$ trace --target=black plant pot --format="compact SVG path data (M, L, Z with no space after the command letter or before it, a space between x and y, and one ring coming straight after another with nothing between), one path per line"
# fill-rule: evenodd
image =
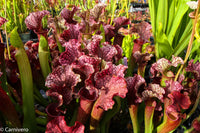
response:
M36 33L32 30L30 30L30 36L32 40L37 39L38 39L38 37Z
M21 39L22 39L22 43L23 41L24 43L30 40L31 38L30 32L25 32L27 33L23 33L19 34Z
M33 32L35 31L30 30L30 31L25 32L27 33L19 33L19 35L23 43L25 43L30 40L33 41L37 41L38 39L37 35ZM4 43L6 43L6 36L2 31L1 29L1 33L2 37ZM10 39L8 34L8 43L10 43Z
M133 2L130 4L134 7L146 8L149 7L148 3L139 3Z

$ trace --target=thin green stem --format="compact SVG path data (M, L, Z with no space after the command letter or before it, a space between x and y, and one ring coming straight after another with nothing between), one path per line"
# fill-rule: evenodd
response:
M47 114L36 109L35 112L36 114L40 116L47 117ZM36 121L38 117L39 118L38 116L36 119Z
M10 50L8 40L7 30L6 23L3 25L5 25L5 29L6 41L7 46L8 58L11 59ZM7 1L5 0L5 18L7 18Z
M122 9L121 7L119 12L118 16L119 18L122 13L126 5L122 3ZM127 18L128 18L128 17L127 16Z
M191 133L194 129L192 126L191 128L183 132L186 133Z

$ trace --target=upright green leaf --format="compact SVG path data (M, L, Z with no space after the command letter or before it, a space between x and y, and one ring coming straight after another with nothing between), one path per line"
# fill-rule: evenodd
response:
M181 37L178 44L177 44L172 53L172 55L179 56L177 55L181 54L181 52L183 52L186 48L189 42L191 36L192 26L192 21L190 21L187 25L184 32Z
M191 26L191 21L187 15L189 12L189 6L185 3L191 0L150 0L149 3L149 7L150 11L152 28L155 42L155 49L156 59L162 58L163 57L167 57L170 59L172 56L172 54L176 54L180 55L185 49L188 43L189 42L188 37L191 33L191 29L192 25ZM183 42L186 41L188 42Z
M28 57L23 46L23 44L21 40L17 31L17 28L15 28L11 33L10 39L11 41L11 45L14 45L12 46L17 47L15 57L17 61L18 66L20 75L20 78L22 89L23 109L23 126L24 128L28 128L30 133L35 133L37 132L36 127L35 111L34 107L33 88L33 83L31 67L29 61Z
M17 31L18 28L16 26L12 31L10 35L10 41L11 45L13 45L15 47L19 48L23 48L23 43Z
M187 37L180 41L176 48L174 49L171 55L178 56L183 52L184 52L184 51L187 47L191 36L190 33Z
M167 36L166 37L165 33L161 32L163 31L162 27L162 23L161 22L158 28L157 38L155 48L156 46L156 54L157 58L165 57L166 58L170 55L173 50L169 43Z
M48 43L45 37L44 36L40 36L39 48L38 50L39 60L42 72L44 78L46 79L46 78L51 71L50 67L49 62L50 53L48 47Z
M154 36L155 38L156 36L155 37L156 30L156 25L157 11L157 6L159 1L157 0L150 0L149 3L149 7L151 19L151 23Z
M174 39L175 34L176 36L176 32L180 25L182 19L184 15L187 11L189 8L187 4L185 3L190 0L180 0L180 4L177 8L177 11L175 16L174 19L171 29L169 33L168 38L170 44L171 46Z
M168 35L171 29L172 23L174 19L175 13L175 0L169 0L168 2L169 8L168 19L168 23L166 31L166 35Z
M168 0L159 0L157 12L157 21L156 26L158 27L160 22L161 23L162 23L163 28L163 32L165 32L167 26L168 16ZM162 12L162 16L161 14Z
M187 36L183 35L187 33L189 36L192 32L192 20L188 17L188 13L186 13L183 18L180 24L180 27L177 29L176 34L172 43L172 46L174 49L181 40L182 39L186 37Z

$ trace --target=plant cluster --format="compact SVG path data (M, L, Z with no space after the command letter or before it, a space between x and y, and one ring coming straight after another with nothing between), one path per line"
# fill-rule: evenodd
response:
M135 23L145 21L150 22L150 18L149 11L147 8L144 12L140 11L134 12L133 13L131 12L129 13L130 19L131 20L134 22L137 22Z
M135 133L142 132L149 133L153 132L166 133L176 130L180 126L191 116L199 105L200 93L198 84L200 79L200 64L197 58L192 57L198 50L197 46L192 48L193 40L198 43L199 3L191 14L194 19L187 18L187 14L191 11L184 0L177 1L176 3L172 0L161 2L150 0L150 10L152 27L148 22L142 22L134 24L122 14L124 10L127 17L129 17L127 4L119 4L122 8L116 16L114 12L117 8L117 5L98 3L93 3L82 1L84 4L79 7L75 5L77 1L68 5L60 11L59 15L53 14L47 10L32 12L26 17L25 22L28 29L34 31L38 37L38 42L28 41L24 45L19 35L17 27L12 30L10 34L10 40L11 46L8 47L10 52L4 51L6 46L2 43L0 47L1 52L0 61L0 127L23 127L28 128L30 133L43 132L49 133L56 132L82 133L85 132L101 132L105 133L111 131L108 126L119 113L129 112L133 131ZM199 132L200 119L198 115L186 132ZM0 17L0 26L8 21L4 18ZM46 29L42 22L44 17L48 18ZM151 45L150 38L153 34L155 46ZM57 1L47 1L53 8ZM160 16L161 10L165 10L165 16ZM169 9L175 11L174 16L169 13ZM187 47L188 46L185 57L181 55ZM185 40L183 47L178 44ZM177 31L183 31L183 33L177 35ZM188 42L186 38L188 34L190 34ZM188 7L182 10L181 6ZM88 8L91 3L93 8ZM168 9L163 7L171 7Z
M3 27L2 25L2 28L5 32L10 33L17 25L18 29L19 34L20 33L24 33L28 32L28 30L24 21L29 14L29 13L37 11L46 10L50 11L52 15L57 15L60 13L60 9L61 9L64 7L65 3L63 0L43 0L39 1L29 0L28 1L24 0L2 0L1 3L0 11L0 15L8 20L7 24L6 22L6 28L5 26ZM45 18L44 17L43 21L44 25L45 19Z

